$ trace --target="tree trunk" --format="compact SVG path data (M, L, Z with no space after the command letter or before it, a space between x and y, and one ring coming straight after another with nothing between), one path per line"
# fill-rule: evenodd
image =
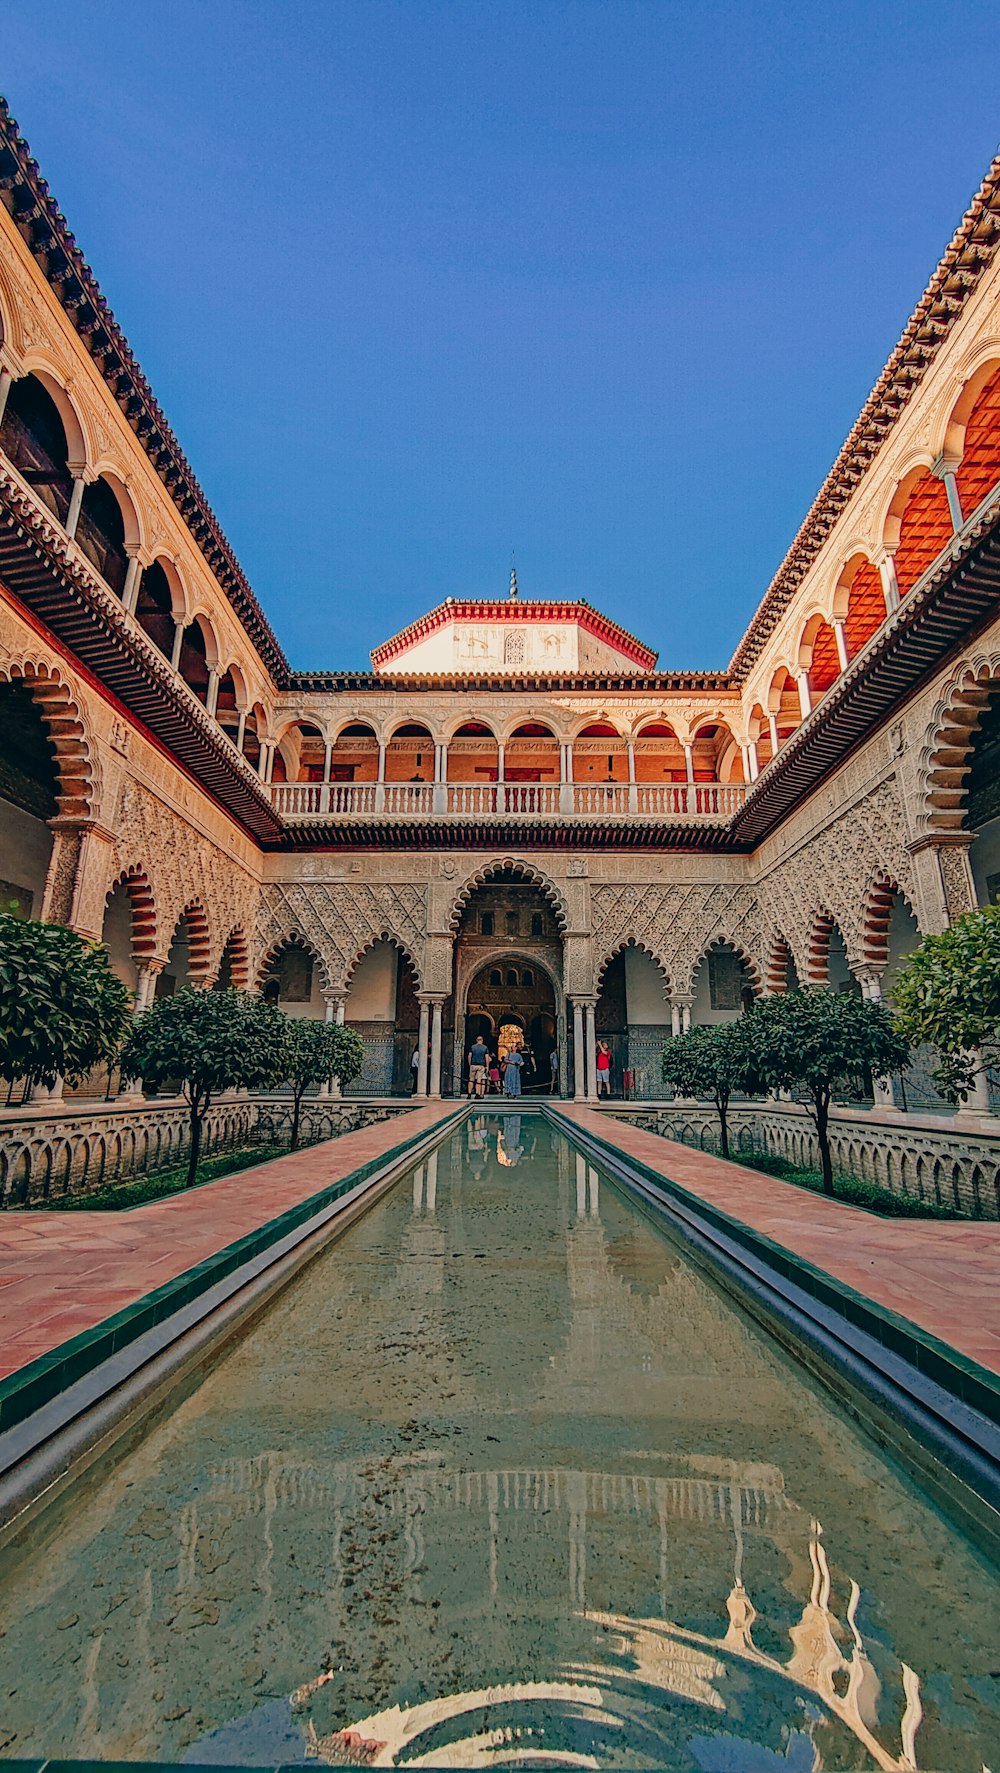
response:
M293 1106L290 1143L290 1151L297 1150L299 1141L300 1111L303 1091L295 1091L293 1098Z
M829 1101L824 1097L816 1098L815 1111L815 1120L820 1156L824 1193L831 1197L835 1194L832 1163L828 1134Z
M196 1180L201 1151L203 1121L207 1103L201 1107L197 1098L190 1102L190 1146L187 1178L185 1186L192 1187Z
M721 1154L723 1159L728 1160L730 1155L728 1127L728 1098L717 1099L717 1107L719 1116L721 1137Z

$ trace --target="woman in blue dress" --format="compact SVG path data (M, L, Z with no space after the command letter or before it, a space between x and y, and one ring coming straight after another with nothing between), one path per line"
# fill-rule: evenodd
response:
M503 1087L505 1097L519 1097L521 1093L521 1075L522 1059L519 1051L512 1049L505 1055L504 1066L504 1078Z

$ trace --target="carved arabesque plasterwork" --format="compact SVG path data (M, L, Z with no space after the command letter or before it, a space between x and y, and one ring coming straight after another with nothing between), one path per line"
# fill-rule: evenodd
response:
M186 906L199 901L205 913L210 933L210 975L216 971L228 934L241 927L249 938L256 922L258 882L234 860L203 838L131 777L122 781L114 826L116 837L111 878L135 865L144 869L153 884L159 948L165 956L177 923Z
M719 937L742 951L759 973L763 970L761 908L756 891L746 886L724 882L685 884L682 883L616 883L593 884L591 894L594 965L599 970L606 958L631 939L650 948L669 975L672 990L683 995L691 990L693 975L706 949Z
M907 834L896 777L886 778L838 818L831 819L791 856L775 865L758 884L767 949L779 932L790 945L800 979L807 978L810 939L817 916L822 909L834 918L842 934L852 970L865 965L865 921L872 883L881 876L897 885L912 904L915 900L912 860L907 848Z
M976 898L968 851L965 846L944 845L937 849L949 918L953 922L959 917L976 909Z
M419 980L423 981L427 922L427 886L423 883L366 882L360 878L350 882L289 882L264 885L260 895L256 945L256 971L266 953L292 931L298 931L320 958L330 990L343 986L359 953L383 936L393 939L411 955Z

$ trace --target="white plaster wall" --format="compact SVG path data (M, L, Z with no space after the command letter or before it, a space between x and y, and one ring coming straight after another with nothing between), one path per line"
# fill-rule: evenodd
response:
M45 822L0 799L0 879L30 891L32 895L31 915L37 918L40 912L51 848L51 834Z
M513 675L541 672L562 672L582 670L635 670L632 661L573 622L485 619L481 622L449 622L433 633L419 639L379 668L385 675L408 672L437 673L502 669ZM508 634L517 634L523 641L523 657L519 662L509 659L505 640Z
M1000 875L1000 818L988 822L978 831L971 847L970 857L974 879L977 901L981 907L991 902L986 882L990 876Z
M127 892L120 887L113 893L109 902L102 933L102 938L108 950L112 971L132 991L136 990L138 981L136 968L132 956L132 919L131 904Z
M651 957L638 948L627 948L625 952L626 1008L628 1022L649 1025L667 1024L670 1020L669 1010L664 997L662 977Z
M346 1016L348 1021L391 1021L395 1018L398 951L391 943L379 942L363 957L354 974L346 1005Z

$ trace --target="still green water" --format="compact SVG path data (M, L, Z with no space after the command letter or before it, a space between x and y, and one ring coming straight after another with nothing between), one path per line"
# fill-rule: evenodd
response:
M997 1577L783 1352L708 1282L678 1247L536 1115L474 1119L336 1242L112 1474L81 1485L33 1551L3 1575L0 1651L0 1741L4 1754L278 1765L316 1757L332 1765L654 1767L720 1773L886 1768L962 1773L1000 1764L1000 1645Z

